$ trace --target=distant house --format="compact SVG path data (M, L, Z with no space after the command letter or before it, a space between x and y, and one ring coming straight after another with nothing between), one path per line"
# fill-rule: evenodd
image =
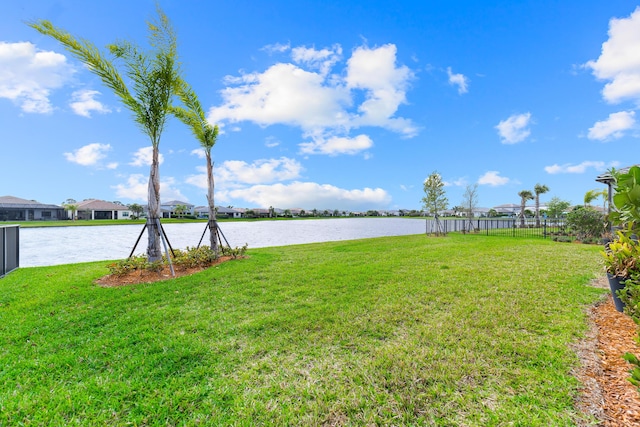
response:
M77 203L77 218L81 220L113 219L114 220L129 219L134 215L128 207L123 205L106 201L94 199L89 199ZM68 213L70 219L71 212Z
M33 200L27 200L12 196L0 196L0 221L23 221L46 220L62 220L66 218L64 209L61 206L49 204L43 204Z
M244 217L243 216L243 212L237 209L225 207L217 207L217 214L221 216L225 216L229 218L233 218L235 219Z
M520 205L518 204L502 204L504 205L499 205L492 208L499 214L502 215L512 216L516 216L519 215L520 211Z
M161 203L160 207L162 211L164 217L171 217L177 215L176 210L177 206L185 206L186 210L181 214L186 215L195 216L196 214L194 209L195 205L185 202L177 200L173 200L167 202Z
M243 214L240 210L237 209L218 206L216 208L217 218L242 218ZM208 214L209 210L208 206L199 206L194 208L194 211L197 218L208 218Z

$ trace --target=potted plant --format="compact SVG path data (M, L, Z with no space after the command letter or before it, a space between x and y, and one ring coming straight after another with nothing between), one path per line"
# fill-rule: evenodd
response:
M632 238L633 235L631 229L616 231L614 240L608 243L605 248L601 253L615 306L617 311L623 312L625 304L619 296L620 292L624 289L626 281L630 279L632 274L636 272L635 278L640 268L640 247L637 240Z
M640 167L633 166L623 173L612 169L611 174L615 181L614 193L612 201L615 208L609 215L610 224L619 230L615 232L613 240L605 244L605 249L602 254L613 298L618 311L624 311L624 300L629 300L629 295L624 293L625 282L639 278L638 271L640 267L640 251L637 236L640 229ZM622 291L623 299L618 298Z

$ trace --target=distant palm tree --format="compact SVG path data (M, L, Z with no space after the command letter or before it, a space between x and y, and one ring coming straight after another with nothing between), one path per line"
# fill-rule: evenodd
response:
M539 213L540 207L540 203L539 198L540 194L543 194L549 191L549 188L545 185L537 184L534 186L535 198L535 213L536 227L540 227L540 217Z
M136 203L134 203L129 205L128 206L128 207L134 215L135 220L136 219L139 218L144 211L144 208L140 205Z
M525 228L525 209L526 203L528 200L532 200L535 198L530 190L523 190L518 193L518 194L521 198L520 213L521 223L520 221L521 228Z
M181 107L172 107L171 111L175 116L188 126L204 150L206 159L207 181L207 195L209 219L208 223L210 238L210 247L217 259L219 254L218 227L216 219L216 211L214 201L214 191L215 185L214 181L213 168L214 165L211 156L211 150L217 141L219 130L218 125L212 126L207 120L204 111L196 94L186 82L181 80L178 92L180 98L185 108Z
M177 44L175 34L166 15L158 8L159 22L148 22L148 29L150 33L150 43L155 51L148 53L141 51L139 47L127 41L114 43L108 46L110 53L117 59L122 60L126 76L130 79L131 91L112 62L105 58L94 44L84 39L79 39L62 29L45 20L29 23L32 28L59 41L70 53L86 65L90 71L97 75L114 93L133 114L134 120L145 134L150 138L153 149L148 186L148 241L147 254L149 262L159 261L162 257L159 225L160 212L159 142L167 120L171 102L179 81L179 70L177 56Z
M584 198L584 205L585 207L590 206L593 201L600 197L600 191L598 190L589 190L585 193Z
M177 217L179 218L183 218L188 209L186 205L182 204L175 206L174 211Z

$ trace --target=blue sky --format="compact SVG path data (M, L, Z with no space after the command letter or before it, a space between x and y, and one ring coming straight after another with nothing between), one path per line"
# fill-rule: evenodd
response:
M556 196L580 205L587 190L602 187L593 179L606 169L638 163L640 80L640 4L628 1L400 1L193 1L160 0L177 33L182 70L208 112L209 120L220 125L221 134L212 152L215 162L216 204L225 206L363 210L374 209L420 209L425 177L437 170L443 177L450 206L460 204L467 184L478 183L479 207L519 202L518 192L540 183L550 187L542 202ZM52 39L38 34L25 23L42 18L101 47L122 38L146 46L146 22L155 18L155 2L146 0L97 2L25 0L4 5L0 20L0 193L47 203L94 198L127 203L146 203L150 144L129 113L99 80ZM161 198L206 205L204 166L196 141L180 122L172 119L161 140Z

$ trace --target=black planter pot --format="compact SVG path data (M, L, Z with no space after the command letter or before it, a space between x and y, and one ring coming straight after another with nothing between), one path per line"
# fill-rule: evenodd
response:
M623 301L621 301L617 294L617 290L621 290L625 287L621 282L627 279L617 276L613 276L607 272L607 276L609 283L612 295L616 310L623 313L625 305Z

